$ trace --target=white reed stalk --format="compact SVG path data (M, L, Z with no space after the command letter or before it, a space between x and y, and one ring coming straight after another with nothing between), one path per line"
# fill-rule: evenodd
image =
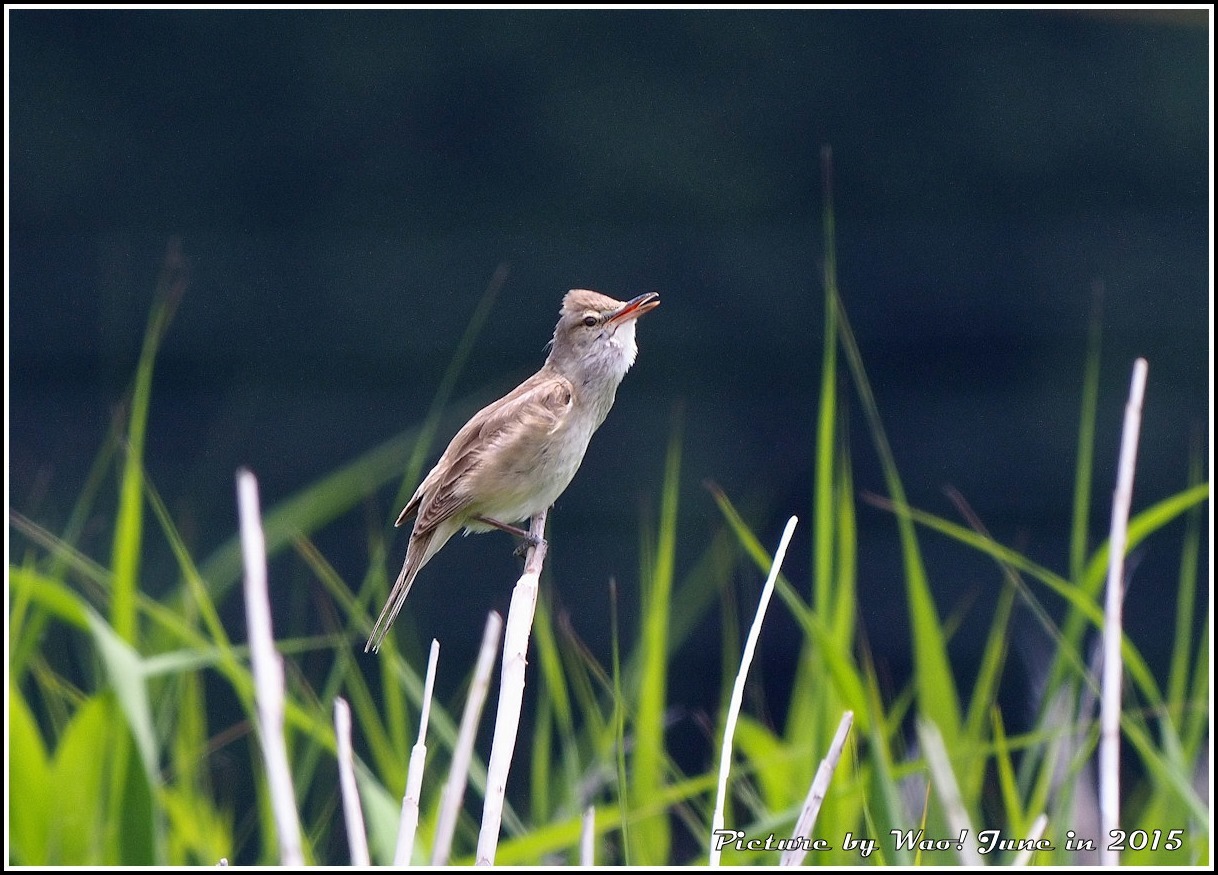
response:
M765 613L772 595L785 553L797 521L793 515L787 523L774 557L768 578L763 588L756 614L746 642L726 717L724 736L722 745L717 795L711 826L708 861L709 865L716 866L720 864L721 852L717 838L724 825L724 808L729 770L733 746L734 732L742 702L744 683L753 658Z
M337 761L344 816L352 865L363 867L370 866L370 860L360 801L355 777L354 758L351 740L351 715L348 703L342 697L336 697L334 705L334 718L337 748Z
M810 787L796 824L791 845L783 853L780 861L782 866L798 866L802 864L807 852L807 840L811 835L835 769L839 761L853 721L853 711L845 711L842 716L828 752L819 764L817 772Z
M513 591L505 632L500 693L491 753L488 768L486 795L476 857L478 865L493 865L501 823L506 786L517 735L525 682L526 657L538 592L539 577L547 547L543 537L547 510L532 518L530 532L537 542L528 551L524 571Z
M251 665L255 686L258 734L262 747L267 773L268 786L278 835L281 865L289 867L303 866L300 827L283 731L285 708L283 663L274 646L268 591L265 540L261 523L257 480L249 470L242 468L237 471L237 498L245 578L244 590Z
M948 823L952 831L958 835L966 837L971 833L972 829L940 730L932 721L918 721L917 730L934 786L943 805ZM984 862L975 845L965 840L958 842L957 851L962 862L968 866L981 867Z
M407 772L406 783L400 818L398 841L395 851L394 866L410 865L419 818L419 806L426 754L425 740L427 731L439 648L438 640L432 639L422 701L418 739L412 750Z
M1143 404L1149 364L1140 357L1134 363L1130 393L1125 411L1116 485L1113 502L1109 544L1109 557L1103 638L1104 656L1101 687L1101 733L1099 755L1099 784L1101 836L1110 836L1120 827L1120 803L1119 792L1121 692L1123 665L1121 654L1124 559ZM1120 865L1119 852L1113 849L1113 843L1104 840L1101 844L1100 863L1103 867Z
M580 866L586 868L594 866L595 834L595 807L590 805L585 809L581 822L580 853Z
M1035 852L1035 845L1041 838L1047 825L1047 817L1046 813L1041 813L1033 823L1026 837L1028 843L1014 858L1012 865L1021 867L1026 866L1030 863Z
M439 866L448 865L452 840L463 802L477 729L488 692L490 679L497 653L497 648L503 626L503 618L493 610L488 616L476 665L453 752L449 776L443 793L430 865Z

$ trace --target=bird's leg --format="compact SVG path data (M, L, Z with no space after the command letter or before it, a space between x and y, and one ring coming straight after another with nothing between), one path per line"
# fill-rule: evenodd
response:
M518 556L523 556L528 547L537 547L546 542L544 538L534 535L529 531L513 525L504 523L486 516L476 515L474 519L504 531L524 541L515 551Z

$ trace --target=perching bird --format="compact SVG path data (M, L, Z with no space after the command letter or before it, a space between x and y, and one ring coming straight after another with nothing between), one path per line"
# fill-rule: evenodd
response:
M529 534L513 526L549 508L570 483L582 461L591 437L606 417L614 401L617 388L636 358L635 319L659 305L659 295L651 291L624 303L591 290L575 289L565 295L548 357L540 370L506 395L479 411L460 430L397 518L397 526L415 516L405 561L364 650L378 650L421 568L463 527L467 533L500 528L526 538Z

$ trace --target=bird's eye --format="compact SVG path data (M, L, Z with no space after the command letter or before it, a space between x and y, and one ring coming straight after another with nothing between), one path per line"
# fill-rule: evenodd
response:
M595 316L589 315L583 319L583 324L588 327L594 327L598 322L598 320Z

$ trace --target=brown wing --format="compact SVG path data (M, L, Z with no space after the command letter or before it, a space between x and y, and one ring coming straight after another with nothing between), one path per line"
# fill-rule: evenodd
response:
M470 478L484 463L484 454L492 447L512 443L522 431L534 432L539 427L547 431L557 427L570 407L573 397L573 385L562 376L544 368L507 395L479 411L454 437L436 465L421 484L398 518L397 526L418 512L413 534L416 538L468 506L470 498L467 489Z

